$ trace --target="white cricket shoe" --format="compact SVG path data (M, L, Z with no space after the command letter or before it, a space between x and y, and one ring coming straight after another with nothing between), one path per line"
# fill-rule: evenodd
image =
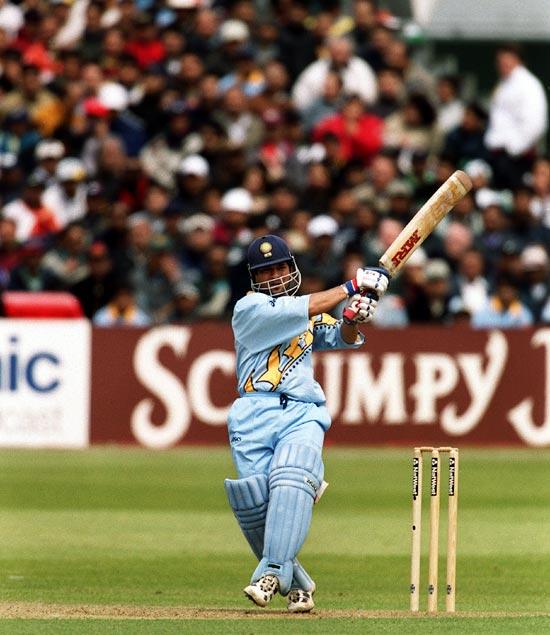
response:
M257 605L264 608L273 598L279 589L279 582L276 576L272 575L265 575L255 582L244 588L245 595Z
M292 589L288 594L288 602L287 607L288 611L293 613L308 612L314 608L313 591L311 592L300 589Z

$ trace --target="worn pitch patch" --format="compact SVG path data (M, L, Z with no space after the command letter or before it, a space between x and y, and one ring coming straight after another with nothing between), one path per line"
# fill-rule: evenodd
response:
M427 613L412 614L408 611L400 611L328 609L316 609L308 614L290 613L283 609L251 609L173 607L120 605L58 604L23 602L0 602L0 619L134 619L153 620L158 619L187 620L288 619L299 619L303 620L335 618L358 619L383 619L408 618L415 619L428 617ZM468 618L503 618L550 617L549 612L485 612L463 611L454 614L438 613L429 617L453 619Z

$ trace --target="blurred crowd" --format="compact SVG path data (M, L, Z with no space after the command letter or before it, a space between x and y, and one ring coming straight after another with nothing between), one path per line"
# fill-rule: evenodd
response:
M378 309L378 326L465 322L481 327L518 327L549 321L550 163L543 144L548 131L548 105L543 86L524 63L516 44L501 45L495 56L494 92L485 99L469 100L459 75L439 74L420 62L422 45L412 43L402 22L389 12L382 0L308 2L299 0L0 0L0 290L67 290L80 300L85 314L98 325L123 324L145 325L226 317L250 285L244 256L249 242L265 233L278 233L289 242L302 273L302 294L322 290L354 276L357 266L373 265L426 199L458 168L467 171L475 186L414 255Z

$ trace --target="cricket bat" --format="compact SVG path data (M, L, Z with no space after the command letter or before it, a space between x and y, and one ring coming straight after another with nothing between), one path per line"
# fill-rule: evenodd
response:
M461 170L457 170L448 178L419 210L388 248L379 261L380 267L386 270L387 274L390 278L396 275L414 252L432 232L439 223L449 212L467 193L472 188L472 183L468 175Z
M447 179L419 210L388 248L379 260L380 267L379 271L390 279L398 273L414 252L432 232L439 223L449 212L465 195L472 187L471 179L464 171L457 170ZM353 312L346 313L350 309L344 309L344 317L353 318ZM369 291L366 295L378 299L376 292Z

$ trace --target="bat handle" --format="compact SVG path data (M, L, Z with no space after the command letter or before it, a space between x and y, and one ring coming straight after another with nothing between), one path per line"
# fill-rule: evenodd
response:
M385 267L380 266L378 267L368 267L369 270L375 271L387 277L389 282L391 280L391 276L389 272ZM368 291L365 293L361 293L361 295L377 300L379 299L378 294L374 291Z
M368 268L384 275L388 278L388 281L391 280L391 276L388 270L384 267L380 266L381 267L370 267ZM375 291L369 290L360 294L362 295L378 301L379 297ZM345 318L352 319L354 315L352 311L351 313L348 308L343 311L343 315Z

